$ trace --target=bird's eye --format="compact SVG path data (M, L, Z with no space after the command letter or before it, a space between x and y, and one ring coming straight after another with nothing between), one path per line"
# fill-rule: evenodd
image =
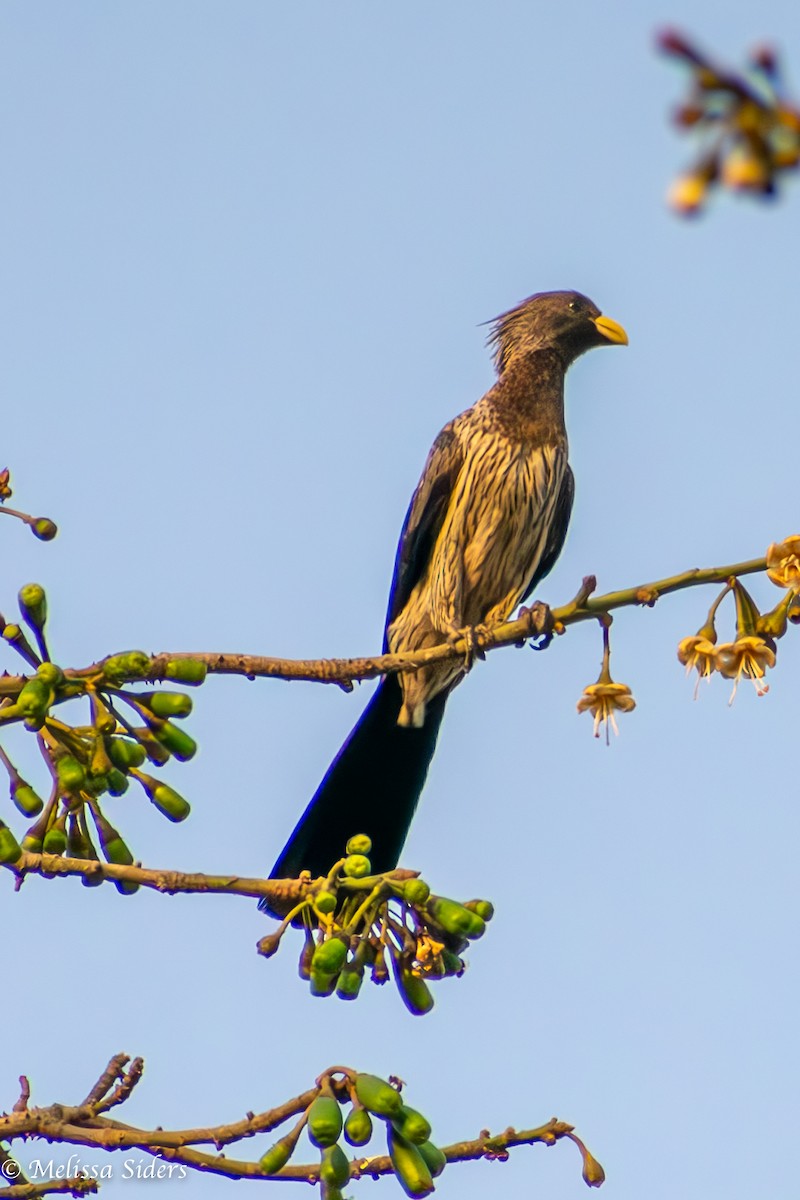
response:
M578 312L582 311L582 306L581 302L577 300L574 300L569 303L569 309L574 312Z

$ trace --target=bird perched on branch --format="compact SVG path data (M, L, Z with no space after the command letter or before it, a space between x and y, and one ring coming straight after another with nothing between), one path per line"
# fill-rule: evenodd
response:
M564 416L564 382L567 369L578 356L596 346L628 343L624 329L579 292L536 293L492 322L489 339L499 380L475 405L448 423L436 438L411 501L399 541L385 627L384 652L403 653L438 645L506 619L552 568L562 549L572 508L574 483L567 459L568 447ZM447 698L468 669L462 659L384 678L327 772L271 872L271 878L295 877L306 868L315 877L327 873L350 835L364 832L372 839L372 870L382 873L396 866L431 761Z

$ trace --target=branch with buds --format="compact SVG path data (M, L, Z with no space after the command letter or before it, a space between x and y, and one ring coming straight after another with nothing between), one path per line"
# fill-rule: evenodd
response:
M210 673L331 683L351 691L355 681L422 668L448 661L468 662L502 646L533 644L541 651L573 624L597 619L603 627L603 662L599 679L584 690L577 710L593 714L595 735L615 727L616 714L630 712L636 706L629 687L611 678L609 632L612 611L628 606L650 607L669 593L715 583L724 584L724 594L733 593L737 605L736 639L717 645L711 616L696 636L680 642L679 660L706 677L715 671L734 680L750 677L763 695L765 671L775 666L776 642L800 616L800 536L770 546L767 556L714 568L693 569L654 581L595 596L596 579L587 575L574 599L555 609L536 603L516 618L489 628L464 629L462 638L413 653L345 659L294 660L230 653L147 653L137 650L114 654L80 669L63 668L53 663L46 635L47 599L39 584L27 584L19 593L20 614L33 635L29 639L21 625L0 619L2 637L25 661L32 673L0 677L0 727L19 723L34 734L51 779L46 801L21 775L1 745L0 760L9 774L11 801L23 816L36 818L20 841L0 819L0 864L17 864L23 855L64 855L91 865L83 874L87 885L111 878L120 892L130 894L148 880L137 875L132 852L104 811L105 796L118 797L136 783L160 814L177 823L188 817L190 805L169 783L143 769L192 759L198 746L182 725L194 707L189 693L151 686L169 681L191 687L201 685ZM762 614L739 580L763 572L786 593L772 611ZM55 714L64 702L83 698L89 705L87 724L68 724ZM110 866L133 867L133 871L103 872L100 854ZM29 858L23 870L36 870Z
M495 1136L484 1130L477 1137L439 1148L431 1139L431 1124L421 1112L405 1104L404 1084L396 1078L387 1080L343 1066L330 1067L319 1076L313 1087L275 1107L232 1123L181 1130L142 1129L108 1117L110 1110L125 1103L142 1078L144 1060L120 1054L113 1057L85 1099L77 1105L31 1106L29 1081L21 1076L21 1093L11 1112L0 1116L0 1140L10 1143L38 1138L102 1152L138 1149L185 1173L192 1169L236 1179L271 1179L321 1184L323 1194L334 1200L350 1179L395 1175L408 1195L423 1196L434 1190L433 1180L451 1163L487 1158L505 1162L514 1146L541 1144L550 1147L563 1138L572 1141L581 1153L583 1177L588 1186L598 1186L605 1180L602 1168L568 1124L554 1118L535 1128L517 1131L511 1128ZM0 1150L0 1174L13 1185L0 1189L0 1200L73 1190L74 1195L97 1190L96 1178L87 1178L86 1166L70 1179L33 1184L26 1177L21 1163L6 1150ZM292 1120L291 1130L254 1160L237 1160L224 1153L224 1148L274 1130ZM290 1163L302 1133L319 1152L319 1161L302 1164ZM377 1128L385 1132L388 1154L364 1153ZM341 1147L343 1141L360 1151L352 1157ZM197 1148L212 1145L214 1153Z

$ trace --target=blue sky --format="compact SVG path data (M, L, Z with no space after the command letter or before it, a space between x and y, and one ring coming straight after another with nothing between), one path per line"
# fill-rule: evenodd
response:
M5 208L2 293L3 461L13 469L18 506L53 516L62 532L47 546L5 521L2 611L30 578L48 587L54 657L75 667L118 649L244 651L305 657L377 650L398 531L433 436L492 383L482 323L536 290L578 287L629 330L628 349L585 356L569 373L567 409L577 499L565 552L540 597L561 604L591 571L603 590L756 555L797 528L796 188L770 207L720 197L704 220L685 225L667 213L662 195L691 150L666 123L684 78L652 50L655 29L674 23L734 64L755 41L774 40L797 71L800 12L787 2L604 5L303 3L5 2L0 16ZM711 591L668 598L654 610L620 612L613 627L613 670L639 701L608 750L574 706L600 665L600 632L581 625L542 656L508 650L488 656L453 699L405 858L445 895L491 897L498 914L462 981L440 984L433 1014L413 1021L391 989L368 988L356 1006L312 999L294 975L297 945L265 963L252 950L268 926L248 900L119 895L66 881L0 881L8 1008L0 1107L13 1104L18 1074L30 1074L36 1103L80 1100L113 1052L144 1055L147 1067L126 1119L169 1127L223 1122L295 1095L332 1061L402 1076L442 1142L556 1116L573 1122L608 1171L607 1195L622 1200L790 1195L796 1187L797 1043L797 793L792 765L800 658L797 635L782 641L768 698L715 681L694 704L674 646L703 622ZM197 759L166 774L194 805L190 822L169 827L142 798L129 794L108 811L145 865L257 875L265 872L367 697L309 685L213 678L196 696ZM583 1195L577 1154L564 1145L515 1151L509 1163L450 1167L436 1187L440 1197ZM224 1179L158 1185L161 1194L225 1195ZM394 1180L354 1186L354 1194L400 1194ZM11 747L33 775L36 759L20 734ZM771 605L779 593L759 580L756 597Z

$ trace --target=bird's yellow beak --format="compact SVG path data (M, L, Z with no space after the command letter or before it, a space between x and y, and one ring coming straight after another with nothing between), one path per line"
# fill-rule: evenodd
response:
M604 315L601 315L593 319L594 324L603 337L612 343L616 344L627 345L629 341L626 331L619 323Z

